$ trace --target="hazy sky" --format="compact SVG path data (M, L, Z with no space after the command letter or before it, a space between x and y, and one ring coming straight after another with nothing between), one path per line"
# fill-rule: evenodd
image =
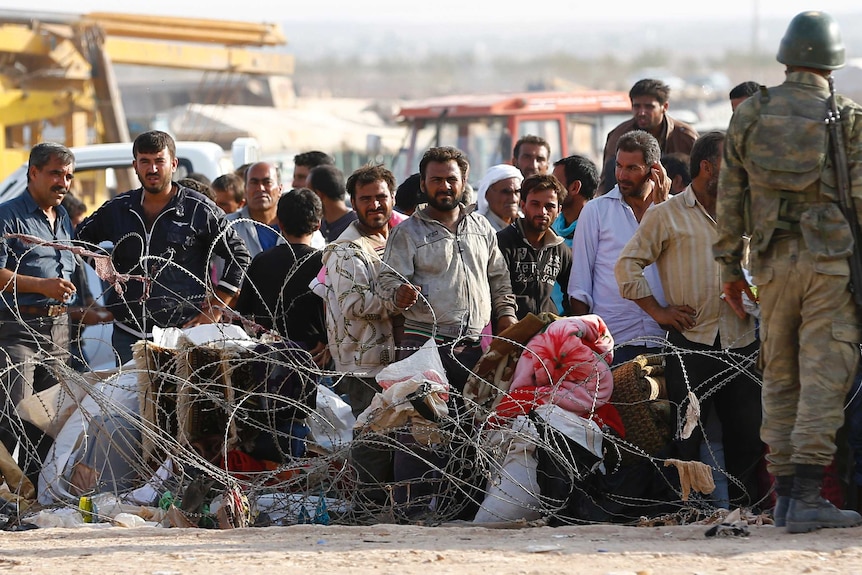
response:
M120 3L116 0L41 0L35 4L32 0L0 0L0 9L51 11L81 13L100 11L143 13L154 15L231 19L261 22L278 22L306 20L397 21L425 21L443 26L448 22L457 21L479 24L555 21L644 21L692 19L731 19L750 20L757 10L762 18L776 17L789 19L798 12L809 9L825 10L838 16L842 13L862 11L858 1L844 0L822 0L818 2L793 0L732 0L728 2L703 2L699 0L659 0L651 2L640 0L540 0L535 4L502 0L463 0L456 2L401 0L325 0L318 2L283 0L210 0L206 2L167 0L152 0L142 3Z

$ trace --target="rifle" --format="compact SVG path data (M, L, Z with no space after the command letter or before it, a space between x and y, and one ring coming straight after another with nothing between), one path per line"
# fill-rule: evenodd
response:
M850 185L849 170L843 133L842 120L837 105L833 80L830 75L828 79L830 92L829 107L825 121L828 127L831 141L831 153L836 176L839 205L850 227L854 245L854 250L849 259L850 269L850 289L857 307L862 307L862 246L859 242L859 224Z

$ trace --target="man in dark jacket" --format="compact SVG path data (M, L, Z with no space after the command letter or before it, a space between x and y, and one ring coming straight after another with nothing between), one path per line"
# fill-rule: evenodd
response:
M151 337L152 327L185 327L218 322L222 315L221 308L233 304L250 258L244 243L226 223L223 211L204 195L171 182L178 163L174 139L166 133L152 130L138 136L133 145L133 166L143 187L123 193L107 203L78 226L77 239L93 244L113 242L112 262L118 273L142 276L146 281L131 280L122 285L122 292L112 288L107 295L107 306L115 316L112 343L122 365L132 358L131 346L136 341ZM227 262L217 288L213 288L208 278L209 262L214 253Z
M571 249L565 245L564 239L554 232L552 225L566 196L566 190L553 175L533 175L524 181L521 188L520 210L525 215L497 233L498 245L510 271L510 278L517 305L517 318L521 319L531 312L536 314L546 311L558 314L558 310L551 297L555 282L559 281L565 293L572 263Z
M632 106L633 118L622 123L608 134L603 156L603 166L605 166L598 189L599 196L613 188L613 170L607 171L608 161L615 156L617 142L622 135L634 130L643 130L651 134L658 141L662 154L680 153L689 154L698 135L693 127L668 115L670 87L659 80L651 79L643 79L635 83L629 93Z

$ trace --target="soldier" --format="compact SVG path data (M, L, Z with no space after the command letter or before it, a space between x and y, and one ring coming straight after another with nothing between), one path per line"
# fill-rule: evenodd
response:
M785 82L743 102L736 110L727 133L717 201L718 238L713 251L721 266L724 294L739 316L743 317L742 294L755 299L742 273L743 234L750 233L751 269L760 300L763 380L762 401L763 409L762 438L769 448L768 465L776 480L778 499L775 511L776 525L785 525L792 534L828 527L848 527L862 523L859 513L839 510L820 496L824 471L836 451L835 436L844 419L843 402L855 373L859 355L860 333L855 306L849 290L849 258L854 250L851 229L838 204L835 168L825 119L830 105L831 71L843 67L846 53L835 20L824 12L802 12L792 20L782 40L776 59L787 67ZM848 149L835 152L847 155L855 190L862 189L859 167L862 159L862 108L846 98L836 96Z

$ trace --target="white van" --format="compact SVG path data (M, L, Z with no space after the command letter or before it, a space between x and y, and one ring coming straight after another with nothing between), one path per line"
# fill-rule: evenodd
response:
M112 143L91 145L71 148L76 158L73 192L87 205L89 210L95 210L102 202L130 189L138 188L140 184L131 169L132 157L132 143ZM194 172L203 174L212 180L220 175L234 170L230 158L220 146L212 142L189 142L181 141L176 143L178 163L178 167L173 180L179 180ZM25 163L4 180L0 185L0 203L18 196L27 186L27 164Z

